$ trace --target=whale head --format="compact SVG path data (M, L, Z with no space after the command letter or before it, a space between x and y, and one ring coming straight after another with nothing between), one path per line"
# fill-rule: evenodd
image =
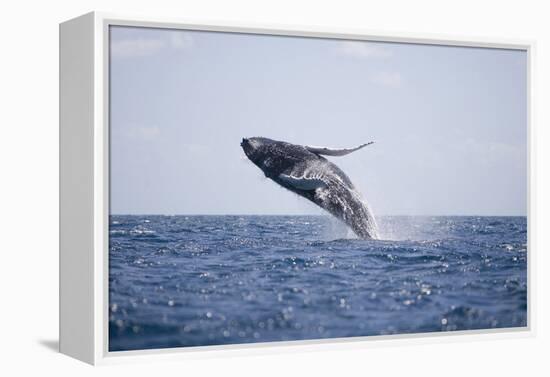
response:
M245 154L249 160L262 170L266 177L272 178L278 176L284 171L294 166L296 162L313 155L303 147L285 142L270 139L262 137L242 138L241 146Z
M257 165L262 160L266 158L269 152L267 147L276 141L267 138L259 137L253 137L251 138L243 138L241 144L240 144L244 152L249 159Z

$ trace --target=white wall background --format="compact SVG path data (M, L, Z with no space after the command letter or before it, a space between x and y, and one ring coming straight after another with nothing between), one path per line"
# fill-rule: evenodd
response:
M450 2L421 0L354 1L240 0L164 0L22 1L2 2L0 33L2 51L0 77L1 98L0 157L2 171L0 228L2 232L0 281L1 375L38 375L42 373L64 375L175 375L261 375L272 376L295 375L401 375L442 376L488 375L497 376L541 375L549 373L547 357L550 344L548 287L550 282L545 270L549 267L547 249L549 242L547 217L550 191L547 162L549 158L550 90L550 26L544 1L484 1L466 0ZM397 343L392 346L372 348L327 347L315 352L276 352L271 354L110 367L94 369L51 350L57 346L58 312L58 23L91 10L100 10L138 14L216 20L359 28L376 31L430 33L470 36L537 39L535 95L536 155L536 260L536 298L537 336L532 338L476 341L465 339L442 343L433 340L414 345Z

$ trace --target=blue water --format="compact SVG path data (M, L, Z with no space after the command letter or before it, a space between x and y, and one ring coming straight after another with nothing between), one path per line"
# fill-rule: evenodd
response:
M347 229L326 216L110 216L109 347L110 351L190 346L429 332L527 326L527 225L525 217L384 217L377 219L384 240L369 241L352 239Z

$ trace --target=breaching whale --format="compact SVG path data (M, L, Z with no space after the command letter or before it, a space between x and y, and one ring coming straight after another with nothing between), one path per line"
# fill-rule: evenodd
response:
M242 138L241 146L247 157L264 172L265 176L285 188L313 202L349 226L358 237L365 239L375 239L379 238L375 219L367 204L344 172L322 156L343 156L358 150L374 142L370 142L351 149L336 149L323 147L303 146L261 137Z

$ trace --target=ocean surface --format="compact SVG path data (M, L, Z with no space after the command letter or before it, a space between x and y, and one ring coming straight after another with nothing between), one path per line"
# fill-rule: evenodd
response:
M358 240L338 221L326 216L110 216L109 296L109 347L110 351L380 335L497 328L521 327L527 325L527 222L525 217L385 217L377 218L383 240Z

